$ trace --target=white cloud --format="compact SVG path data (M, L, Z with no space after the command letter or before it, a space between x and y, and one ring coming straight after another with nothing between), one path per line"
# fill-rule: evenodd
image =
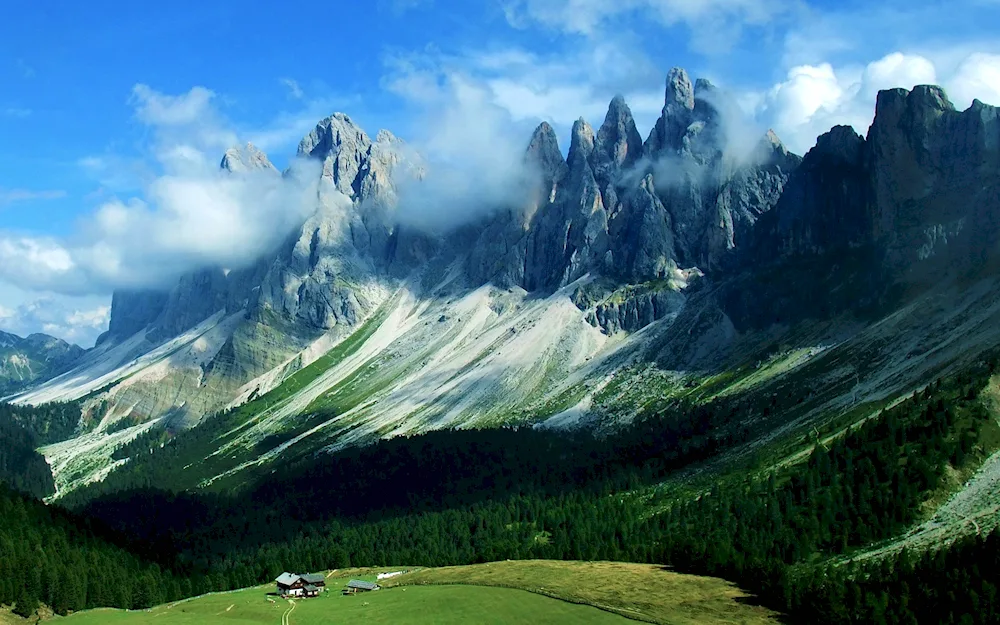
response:
M174 96L160 93L141 83L133 86L131 102L136 106L136 116L144 123L154 127L191 125L203 121L207 117L215 117L215 112L211 105L211 101L216 96L213 92L203 87L197 86L184 94Z
M399 183L398 219L402 222L422 229L437 230L473 219L501 206L517 204L523 199L525 186L522 159L532 128L515 122L506 110L494 103L492 93L484 84L455 71L414 70L411 65L407 65L411 72L388 79L386 86L411 99L418 109L418 122L410 146L423 157L426 174L419 180L404 180ZM408 91L416 84L426 85L417 91Z
M930 59L920 55L894 52L863 66L849 65L835 67L829 63L796 66L790 69L785 79L766 92L747 95L746 100L753 103L757 117L771 126L793 151L803 153L814 145L816 137L838 124L852 125L859 134L865 135L874 116L876 95L879 90L898 87L909 89L918 84L942 84L957 107L964 110L975 96L988 103L1000 103L1000 56L977 53L969 55L952 71L945 73Z
M41 332L86 347L92 346L99 335L107 330L110 317L110 308L106 298L87 297L83 298L68 297L46 294L32 297L12 306L0 306L0 330L9 332L22 336Z
M279 79L280 81L289 91L289 97L296 99L301 99L304 97L304 93L297 81L288 77Z
M956 105L962 107L969 105L974 98L990 104L1000 105L1000 54L972 53L960 64L955 73L948 82L949 96Z
M744 28L761 26L796 7L798 3L778 0L506 0L502 5L508 22L517 28L535 24L568 33L582 35L599 39L607 35L612 25L627 17L654 20L663 26L687 25L691 32L691 46L703 53L718 53L727 51L735 44Z
M424 108L439 106L443 95L459 80L467 88L479 91L484 99L505 112L513 122L522 122L532 126L544 120L552 123L564 138L563 149L573 122L582 116L597 127L602 122L611 98L621 92L629 103L641 132L645 132L652 126L663 105L663 83L665 71L655 65L638 49L624 41L609 41L604 43L583 45L572 50L543 55L515 47L453 55L431 51L421 54L389 58L389 73L383 81L383 86ZM525 135L516 139L526 145L529 137Z
M18 202L41 200L52 200L64 198L68 194L63 190L37 190L14 188L16 189L6 189L0 188L0 207Z
M58 238L0 233L0 278L27 289L46 290L67 294L106 293L117 287L153 286L167 283L181 273L204 266L219 264L234 268L253 262L262 252L275 247L315 208L315 180L310 165L293 166L293 175L284 178L269 172L253 172L236 177L218 169L223 150L239 142L239 133L230 128L212 104L212 92L199 86L181 95L165 95L143 85L136 86L131 100L138 120L150 131L149 153L134 166L142 175L128 181L140 191L136 196L122 198L112 195L81 221L78 229L70 237ZM116 167L132 161L104 156L83 158L81 166L96 173L114 176Z

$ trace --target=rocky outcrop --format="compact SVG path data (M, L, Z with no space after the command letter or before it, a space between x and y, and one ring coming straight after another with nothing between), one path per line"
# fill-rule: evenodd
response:
M772 131L766 134L748 155L733 151L727 129L738 124L736 105L707 80L692 81L682 69L673 69L668 76L662 115L644 145L625 99L618 95L611 101L603 123L596 133L584 119L574 124L568 158L563 161L553 129L544 123L536 129L527 149L526 162L539 181L538 190L526 210L500 211L481 226L468 260L470 277L502 286L520 286L530 291L560 288L588 273L634 283L662 278L678 267L728 268L735 264L736 249L748 242L755 222L775 205L788 178L801 159L787 151Z
M113 293L110 317L109 330L97 339L97 346L108 340L121 341L131 336L153 324L160 316L169 297L167 292L155 290L117 290Z
M944 273L968 272L996 259L1000 237L1000 109L975 101L966 111L957 111L939 86L919 86L910 91L895 89L880 92L877 99L875 119L869 132L867 143L873 200L872 235L885 251L885 267L890 274L910 283L929 285Z
M601 329L607 334L613 334L617 332L635 332L654 322L680 311L685 301L684 295L678 290L663 286L654 285L632 288L615 294L595 306L587 315L588 322Z
M837 126L817 139L817 145L808 152L785 186L775 209L759 219L750 262L769 262L781 256L824 253L863 245L870 237L872 196L866 162L866 141L849 126Z

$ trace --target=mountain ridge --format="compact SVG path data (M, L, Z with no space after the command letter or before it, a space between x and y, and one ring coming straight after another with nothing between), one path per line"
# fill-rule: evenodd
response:
M998 313L988 299L994 283L977 260L991 260L1000 230L993 228L989 192L975 187L996 172L997 109L980 104L958 113L936 87L882 92L867 139L845 126L826 132L803 158L790 154L771 131L749 141L731 121L725 92L676 68L667 77L663 112L644 143L624 99L617 95L597 132L584 119L575 123L566 159L551 126L543 122L531 137L523 159L530 179L521 201L444 233L430 234L394 219L403 180L419 180L424 170L389 132L379 132L374 141L342 113L326 118L301 142L298 153L320 165L316 212L278 249L244 270L207 269L181 278L169 294L118 292L113 306L111 329L81 367L18 399L25 403L81 398L93 424L85 454L73 440L52 446L46 453L58 463L57 487L65 490L101 475L116 445L155 426L192 427L213 412L246 404L246 424L219 445L236 459L206 483L293 454L429 429L470 425L612 423L634 417L650 403L693 394L707 401L721 392L766 393L783 384L816 384L814 400L790 410L789 419L813 419L852 400L895 396L1000 340L980 326ZM268 170L269 160L249 148L227 152L220 165L235 176L248 161ZM976 331L983 344L962 353L963 342L934 335L958 322ZM879 223L900 223L911 205L918 219L893 239ZM939 354L924 364L909 363L909 340ZM957 289L956 280L972 280L977 287L942 305L940 295ZM968 215L955 214L956 197L985 198ZM953 138L972 148L963 164L946 147ZM930 311L923 320L906 318L918 301ZM728 370L732 387L713 390L715 377ZM939 173L964 167L969 172L951 182ZM911 174L926 182L926 193L916 193ZM869 381L844 390L863 370ZM838 363L849 354L859 360L848 369ZM964 218L987 226L954 228ZM944 276L937 281L913 279L929 272ZM257 446L276 437L284 440L266 449ZM753 373L752 362L772 363ZM69 469L78 461L96 469Z
M42 333L34 333L24 337L0 331L0 397L20 390L37 382L43 381L67 370L84 354L84 350L78 346Z

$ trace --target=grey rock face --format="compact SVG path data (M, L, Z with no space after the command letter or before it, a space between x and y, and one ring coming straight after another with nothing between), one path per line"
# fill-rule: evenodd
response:
M715 201L716 218L709 224L705 253L699 264L709 270L732 269L737 261L735 250L752 243L752 235L758 220L776 205L784 190L790 175L799 165L801 158L788 152L773 133L769 131L759 144L751 165L739 168L721 187Z
M123 340L148 327L159 318L167 302L169 296L167 292L150 290L116 290L113 294L109 327L109 331L98 340L98 345L108 339Z
M627 293L621 298L600 303L587 316L587 320L593 325L600 328L607 334L613 334L617 332L635 332L654 322L680 311L686 298L680 293L671 289L640 288Z
M469 259L470 275L503 286L521 286L529 291L559 288L589 272L636 283L660 278L679 266L701 266L714 269L733 264L737 247L746 241L758 217L773 208L791 171L798 165L799 158L790 154L771 132L745 161L732 166L726 159L726 96L704 79L694 84L682 69L674 69L668 77L663 115L644 147L625 99L617 95L610 103L606 118L597 133L582 118L574 124L568 158L563 162L554 133L548 124L539 125L530 142L525 160L541 180L535 201L524 211L502 211L483 226Z
M269 171L275 173L279 172L270 161L265 153L256 148L251 142L242 147L236 146L227 150L220 163L220 168L231 173L241 173L253 170Z
M977 101L967 110L958 112L940 87L919 86L910 91L897 89L880 92L876 103L876 115L867 139L874 203L872 221L874 238L885 248L886 269L909 282L928 283L943 271L972 271L996 255L1000 226L1000 110Z
M371 140L346 114L336 113L328 118L321 121L298 145L298 156L318 159L322 164L322 177L332 183L335 189L352 199L360 194L363 179L362 168L371 148Z
M695 90L686 71L675 67L669 71L666 82L665 103L661 116L646 140L644 150L648 157L654 158L664 150L679 150L683 144L683 139L692 123L695 106Z

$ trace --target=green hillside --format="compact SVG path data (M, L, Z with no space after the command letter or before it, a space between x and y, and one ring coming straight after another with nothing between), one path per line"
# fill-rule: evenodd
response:
M98 610L72 615L65 621L71 625L106 624L141 625L272 623L277 620L289 624L317 625L349 623L458 624L472 623L509 624L521 623L612 624L638 621L690 625L723 623L757 625L776 622L771 611L745 603L745 595L722 580L677 574L654 567L618 563L532 562L502 562L464 567L422 569L386 580L383 590L354 596L342 596L338 591L350 579L375 580L374 571L344 571L332 573L326 580L331 591L318 598L289 602L267 594L273 590L270 585L233 592L216 594L136 612Z

